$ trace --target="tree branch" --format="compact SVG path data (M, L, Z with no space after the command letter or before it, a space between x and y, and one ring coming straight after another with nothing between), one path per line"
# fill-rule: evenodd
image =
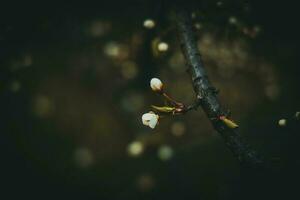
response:
M182 50L188 67L188 71L191 76L192 80L193 87L198 99L201 106L211 122L216 131L221 135L225 142L228 147L241 164L256 168L262 165L263 163L262 159L258 156L256 152L250 148L248 144L243 141L237 130L229 127L221 120L220 121L220 116L226 116L226 113L222 107L217 97L217 91L212 85L209 80L205 69L198 49L196 37L193 28L191 19L189 14L186 10L182 9L177 9L176 12L177 20L176 20L178 32Z

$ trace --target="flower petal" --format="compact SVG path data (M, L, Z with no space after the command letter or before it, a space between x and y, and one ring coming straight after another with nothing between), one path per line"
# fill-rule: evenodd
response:
M154 129L157 124L158 120L158 116L156 115L154 116L152 116L154 117L150 120L149 125L150 128Z
M148 112L150 113L147 113L143 114L142 119L143 124L147 126L148 126L150 121L155 115L155 114Z
M144 115L143 113L142 120L145 121L146 119L146 121L151 119L153 116L153 114L149 113L145 113Z

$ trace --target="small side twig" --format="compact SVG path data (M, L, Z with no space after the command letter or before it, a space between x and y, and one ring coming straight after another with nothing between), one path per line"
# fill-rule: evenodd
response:
M187 112L191 110L196 110L200 105L201 101L196 101L196 102L188 106L187 107L185 110L185 112Z

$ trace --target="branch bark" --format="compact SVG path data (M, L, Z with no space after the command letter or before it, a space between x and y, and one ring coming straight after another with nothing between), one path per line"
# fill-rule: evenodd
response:
M238 160L243 165L256 168L262 166L263 162L256 152L250 148L248 144L242 139L237 129L233 129L227 126L224 122L219 119L220 116L226 116L226 113L222 107L217 97L217 91L210 82L203 64L199 50L197 44L196 36L193 27L191 18L189 13L184 9L176 9L176 20L179 38L180 39L181 47L183 53L188 67L188 71L191 77L194 90L202 108L211 122L215 130L221 135L225 142L227 146Z

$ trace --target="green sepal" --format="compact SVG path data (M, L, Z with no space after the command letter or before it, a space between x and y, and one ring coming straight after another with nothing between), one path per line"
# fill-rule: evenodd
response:
M157 111L165 113L173 113L171 112L175 111L175 107L171 107L165 106L161 107L152 105L150 106Z

